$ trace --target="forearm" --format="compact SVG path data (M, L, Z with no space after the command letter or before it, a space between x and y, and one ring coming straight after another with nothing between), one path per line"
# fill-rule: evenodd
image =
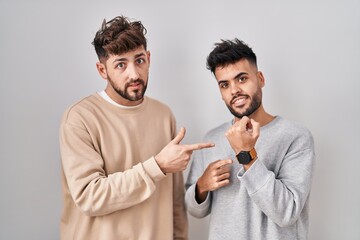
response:
M284 164L282 171L275 176L274 172L268 170L262 162L258 160L252 166L240 179L241 183L247 188L249 195L252 200L269 218L280 226L288 226L296 222L299 217L308 198L310 192L313 167L312 164L312 159L308 158L308 160L304 159L298 160L298 162L289 160L296 165L288 164Z
M62 165L68 189L75 203L85 214L93 216L99 215L103 215L138 204L149 198L156 188L156 181L166 177L161 171L153 157L145 161L133 160L138 164L132 165L129 160L129 167L123 170L118 169L110 173L105 170L106 162L101 154L101 150L97 146L92 136L83 128L68 124L63 124L60 133L60 146ZM121 159L112 159L111 162L116 160L121 161Z
M208 193L209 192L204 190L200 188L199 187L198 181L195 186L195 197L196 201L200 204L203 202L204 202L207 197Z
M196 200L196 185L198 180L204 172L204 165L201 160L204 159L203 152L196 152L193 156L193 160L191 164L190 170L186 181L185 188L186 188L185 199L187 210L191 215L198 218L202 218L206 216L210 213L210 196L209 198L210 192L207 196L205 200L200 203Z
M202 203L198 203L195 196L195 184L190 186L187 190L185 194L185 201L187 209L188 212L193 216L197 218L201 218L205 217L210 214L210 207L211 203L210 193L208 194L206 198Z
M105 215L116 211L134 206L146 200L152 195L156 188L155 182L162 178L160 174L158 177L153 178L146 169L152 160L151 158L143 163L139 163L132 168L123 172L114 173L107 176L100 170L90 169L85 172L74 171L67 169L65 173L70 192L75 203L86 215L95 216Z

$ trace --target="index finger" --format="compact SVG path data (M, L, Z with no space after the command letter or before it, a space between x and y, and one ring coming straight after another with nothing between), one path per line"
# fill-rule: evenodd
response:
M198 143L194 144L186 145L186 149L189 150L193 151L195 150L199 150L205 148L210 148L215 146L215 144L213 143Z
M215 162L215 166L216 168L220 168L225 167L231 164L232 164L233 160L232 162L232 159L223 159L221 160L217 160L219 161Z

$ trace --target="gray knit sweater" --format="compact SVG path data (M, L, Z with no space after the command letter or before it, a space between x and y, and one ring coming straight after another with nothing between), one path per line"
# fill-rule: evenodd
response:
M315 161L314 144L311 132L295 123L278 116L272 122L260 128L260 136L255 146L258 158L248 171L244 171L242 165L237 162L235 155L224 134L230 126L231 122L225 123L207 133L204 141L215 143L215 147L196 152L193 156L192 162L186 185L187 192L185 198L188 212L195 217L201 218L210 214L209 239L228 240L242 239L247 240L270 239L278 240L282 239L286 240L307 239L309 220L309 197ZM195 183L204 171L209 163L219 159L228 159L233 159L230 184L208 194L207 199L199 205L195 199Z

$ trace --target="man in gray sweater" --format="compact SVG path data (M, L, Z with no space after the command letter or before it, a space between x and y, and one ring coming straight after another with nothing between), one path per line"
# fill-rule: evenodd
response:
M309 198L315 161L314 142L311 133L305 128L280 116L271 115L265 111L262 102L262 89L266 83L263 73L257 69L256 56L250 47L238 39L228 40L217 43L207 59L208 69L215 75L223 100L234 117L231 121L224 123L208 132L205 137L204 141L215 143L215 147L198 152L194 155L186 184L186 194L185 199L188 212L195 217L202 218L210 214L209 239L229 240L240 239L284 239L288 240L307 239L309 220Z

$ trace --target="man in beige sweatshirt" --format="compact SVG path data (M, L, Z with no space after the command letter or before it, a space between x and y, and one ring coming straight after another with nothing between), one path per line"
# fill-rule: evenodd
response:
M99 73L107 82L106 90L91 95L72 105L64 114L60 129L60 145L62 164L62 184L64 207L61 219L61 239L107 240L130 239L152 240L187 239L187 219L184 204L184 189L182 172L186 167L193 151L214 146L210 143L202 143L187 145L180 145L186 131L182 127L177 135L175 119L169 107L158 101L144 95L147 87L150 61L150 53L147 49L145 34L146 30L140 21L132 21L122 15L108 22L104 21L93 42L99 61L96 65Z

